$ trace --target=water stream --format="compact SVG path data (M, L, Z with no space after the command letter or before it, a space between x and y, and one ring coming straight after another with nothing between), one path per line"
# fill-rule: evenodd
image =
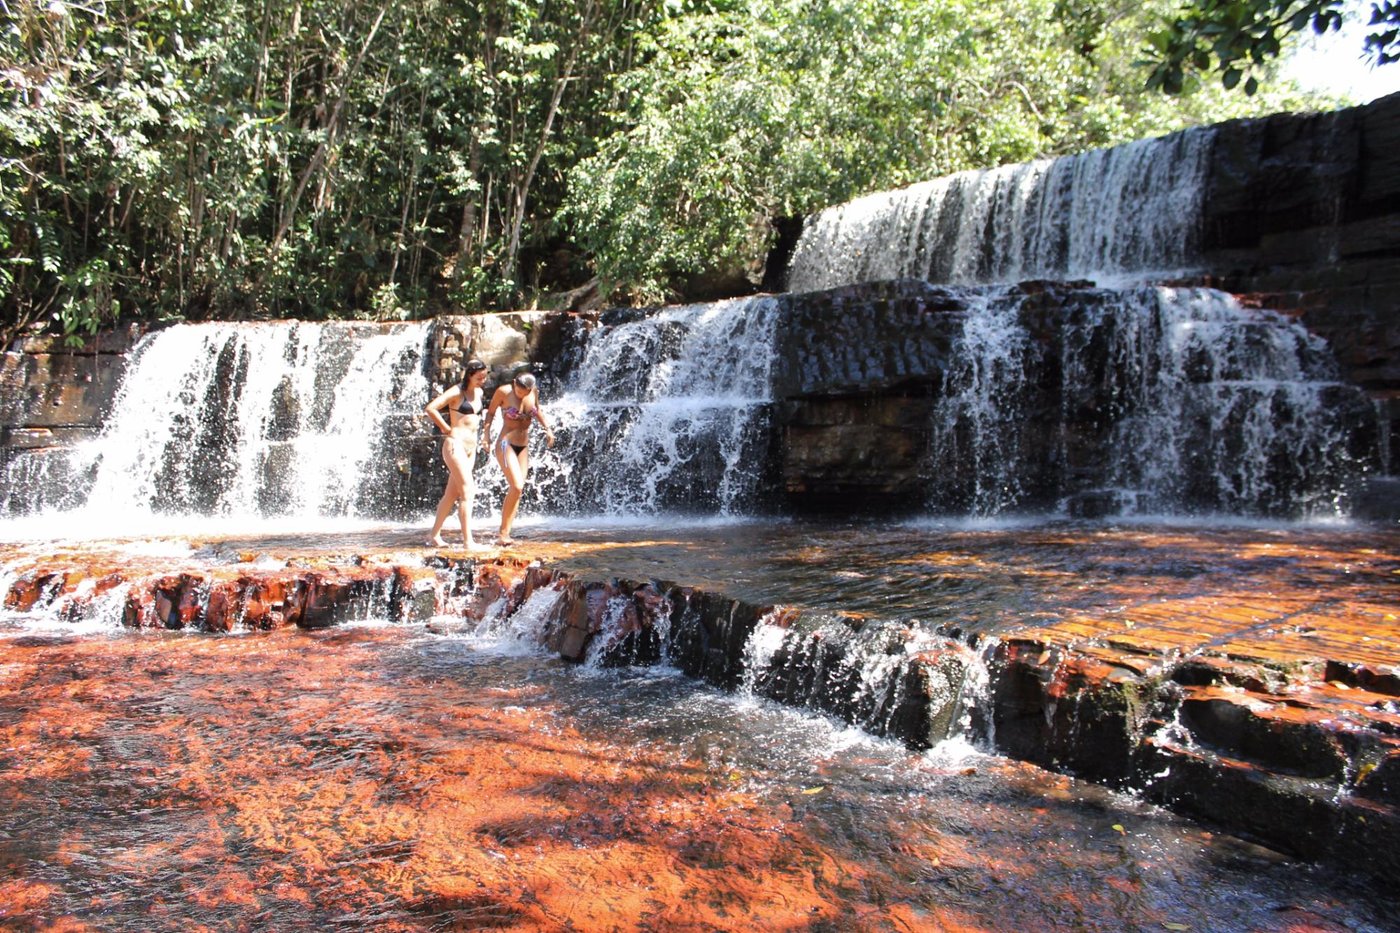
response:
M722 515L750 513L757 506L758 478L764 460L781 303L773 296L669 308L647 315L619 314L620 320L605 320L573 353L577 356L548 404L559 440L555 449L539 449L534 456L535 484L528 501L554 514L650 515L660 510L713 512ZM503 481L491 470L482 477L487 498L504 493Z
M157 515L189 515L236 521L271 515L282 517L367 516L385 518L396 507L394 439L423 405L422 373L427 324L409 324L385 328L293 322L179 325L148 334L136 347L107 422L96 440L80 445L64 457L38 461L39 470L24 458L10 465L0 489L0 513L35 514L81 512L85 522L99 528L125 527Z
M1215 137L1209 127L1070 156L953 174L895 191L876 193L820 212L807 221L791 261L788 288L800 292L883 279L916 278L934 282L964 284L1006 283L1038 278L1092 278L1103 282L1170 278L1190 270L1198 248L1202 182Z
M372 622L318 633L287 631L244 636L14 634L0 640L0 865L0 919L28 928L75 923L115 931L221 928L534 929L895 929L1258 930L1386 930L1395 909L1376 894L1113 793L950 742L922 756L833 722L742 695L721 694L665 669L625 671L569 667L503 631L443 635Z
M1072 617L1087 627L1163 610L1205 628L1219 619L1189 612L1201 598L1260 612L1281 629L1302 610L1382 619L1395 594L1395 532L1348 521L1356 481L1380 467L1373 407L1358 388L1341 384L1325 346L1293 321L1202 288L1077 289L1064 305L1006 284L1031 277L1129 279L1191 268L1209 130L1194 130L1107 151L952 176L828 210L809 221L792 266L795 293L891 278L958 283L955 308L928 313L947 353L936 372L884 372L871 347L839 345L853 382L926 402L918 490L901 520L820 523L778 518L786 437L815 335L790 327L809 298L858 319L873 307L844 304L846 292L785 295L603 315L580 324L540 379L558 444L533 447L534 474L517 531L536 556L584 580L671 581L771 609L748 636L733 693L681 676L669 652L685 632L653 631L660 664L616 668L630 608L615 595L581 665L565 665L538 645L560 592L544 586L509 613L503 598L472 622L461 570L444 561L425 595L442 613L426 623L396 612L384 591L366 592L338 630L181 634L125 629L127 584L106 587L99 565L135 576L350 561L387 550L412 563L442 476L417 477L411 449L424 440L430 325L211 324L164 327L139 343L101 436L66 452L12 456L0 484L0 593L34 572L34 555L90 562L77 591L0 617L0 924L59 929L759 929L1387 930L1398 913L1387 895L1180 819L1139 801L997 756L982 667L935 685L957 709L946 738L925 754L886 739L915 659ZM479 457L478 517L488 523L505 487L498 468Z

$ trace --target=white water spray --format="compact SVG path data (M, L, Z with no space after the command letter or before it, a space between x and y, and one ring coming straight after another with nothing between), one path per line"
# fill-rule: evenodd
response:
M1033 278L1136 277L1185 272L1196 259L1204 175L1215 138L1212 129L1203 128L1066 157L954 174L895 191L881 192L822 211L808 220L790 263L789 288L798 293L881 279L915 278L946 284L1008 283Z
M414 415L423 401L422 356L426 342L427 324L364 328L293 322L254 324L179 325L151 334L139 343L99 439L74 449L50 477L29 477L30 513L71 507L76 482L92 483L83 501L84 522L121 528L158 513L243 518L357 516L365 504L383 497L384 464L373 465L390 419Z
M763 297L668 308L639 320L602 327L589 338L575 377L557 400L543 399L559 438L554 450L534 450L534 482L545 508L557 512L649 515L665 508L735 514L750 507L763 461L779 305L776 298Z

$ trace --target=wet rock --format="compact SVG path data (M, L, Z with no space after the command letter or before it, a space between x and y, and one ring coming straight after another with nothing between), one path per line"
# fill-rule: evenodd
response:
M904 668L903 676L896 692L879 715L883 722L883 734L899 739L913 749L928 749L958 733L958 718L962 710L964 684L973 660L971 653L965 646L951 642L936 649L927 649L912 657Z
M665 593L671 607L672 661L685 673L729 690L736 689L744 674L744 648L752 631L771 608L753 605L689 587L672 586Z
M990 659L993 727L999 749L1013 756L1115 786L1134 788L1148 799L1228 828L1232 832L1304 859L1341 861L1373 872L1379 868L1360 853L1400 830L1396 791L1400 789L1400 738L1383 731L1383 716L1368 724L1355 714L1355 696L1342 708L1319 680L1325 665L1301 665L1288 672L1226 656L1199 656L1162 671L1148 666L1135 670L1130 656L1119 655L1115 661L1031 640L1011 640L998 644Z
M4 607L12 611L27 612L38 606L48 605L63 588L67 580L67 573L37 573L29 575L22 576L13 583L4 597Z
M1149 798L1200 818L1231 827L1232 832L1304 858L1317 859L1326 855L1338 839L1342 821L1335 803L1335 790L1328 785L1176 745L1160 745L1149 739L1144 760L1152 774L1146 792Z
M1350 762L1335 733L1314 723L1283 717L1278 707L1261 701L1247 694L1229 694L1207 689L1190 691L1180 706L1180 721L1199 743L1237 760L1254 763L1275 772L1336 781L1343 778Z
M280 627L289 623L285 613L286 601L286 587L282 580L274 578L262 578L240 577L236 584L238 594L237 603L237 621L247 628L264 630Z
M160 577L150 582L139 590L135 589L129 594L125 618L130 627L177 629L202 627L205 600L209 592L205 578L200 575L186 573Z
M605 639L598 649L601 662L606 666L649 665L659 663L666 652L665 638L669 628L671 605L655 584L620 581L610 591L607 611L594 633Z
M1329 682L1340 682L1352 687L1360 688L1377 693L1400 697L1400 670L1380 668L1354 663L1350 664L1329 660L1326 664L1321 678Z
M12 610L54 613L79 622L100 597L125 590L122 617L126 626L224 631L292 625L315 627L371 618L413 622L445 619L445 631L472 631L482 619L506 620L544 589L556 592L543 627L530 620L541 641L566 658L612 664L653 664L666 659L693 677L830 715L922 750L949 735L964 712L960 691L974 659L967 647L865 616L750 604L719 593L658 581L577 578L555 568L518 559L350 554L299 556L269 570L247 566L258 551L245 548L238 564L212 564L200 573L172 573L57 557L14 577L3 599ZM1372 873L1396 872L1400 834L1400 702L1395 671L1381 664L1297 656L1307 639L1272 661L1267 651L1170 650L1115 615L1111 625L1095 628L1083 617L981 646L989 672L988 729L1002 753L1139 793L1143 796L1301 858L1333 860ZM1253 609L1214 604L1208 610L1223 621L1215 643L1238 642L1242 628L1258 628ZM1175 613L1171 616L1204 630L1211 620Z
M592 632L592 619L591 604L597 604L596 594L606 587L601 583L589 588L571 580L566 586L563 594L552 616L552 626L546 641L546 646L566 660L580 661L584 658L585 648ZM590 600L590 593L596 595Z
M396 565L393 569L394 577L391 593L390 618L403 623L416 623L427 622L437 614L436 575L425 568L416 568Z
M1357 779L1356 792L1358 797L1384 804L1400 810L1400 738L1389 742L1382 758L1377 762L1362 770Z

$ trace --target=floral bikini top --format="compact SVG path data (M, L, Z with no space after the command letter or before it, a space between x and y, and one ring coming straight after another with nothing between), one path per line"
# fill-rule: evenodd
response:
M522 410L516 405L512 405L502 409L502 415L505 420L510 421L526 421L534 412L533 408Z

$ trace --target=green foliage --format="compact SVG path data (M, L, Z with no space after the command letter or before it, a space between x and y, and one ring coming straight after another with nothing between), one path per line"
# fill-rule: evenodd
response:
M964 0L440 0L159 0L79 4L58 0L8 0L0 11L0 337L37 324L76 339L119 318L398 317L452 307L518 307L540 290L575 286L594 268L623 295L658 298L686 276L754 262L764 254L771 217L793 215L870 190L950 171L1112 143L1243 110L1234 96L1202 93L1171 102L1143 93L1131 62L1148 14L1103 0L1013 0L995 5Z
M1340 28L1347 13L1347 0L1200 0L1181 9L1171 21L1149 35L1145 58L1151 69L1147 86L1175 95L1199 86L1201 75L1217 70L1225 90L1240 88L1251 97L1258 91L1269 64L1278 59L1290 37L1309 29L1320 35ZM1388 64L1400 59L1400 4L1390 0L1372 2L1369 24L1374 28L1365 43L1365 51L1376 65Z
M651 4L635 0L562 0L555 2L436 0L298 0L67 4L60 0L9 0L0 33L0 305L5 332L46 320L63 333L83 333L120 313L150 317L264 316L361 317L450 300L486 305L515 303L539 268L522 260L559 242L550 222L564 193L563 167L591 151L592 139L613 126L599 96L632 50L631 35L649 22Z
M993 5L970 0L932 4L905 0L762 0L740 11L705 12L669 18L649 35L646 62L618 80L625 126L573 169L565 214L605 282L639 300L663 300L685 277L710 268L749 268L764 255L771 218L799 215L860 194L962 170L1062 154L1168 132L1191 124L1302 102L1297 97L1277 94L1244 106L1219 93L1203 92L1173 102L1145 92L1133 57L1145 23L1165 6L1013 0Z

